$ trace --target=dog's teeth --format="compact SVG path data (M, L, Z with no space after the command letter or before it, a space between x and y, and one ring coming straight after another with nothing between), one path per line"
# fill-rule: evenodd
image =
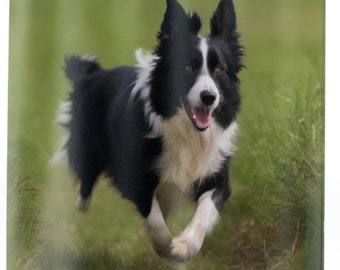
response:
M196 115L193 115L193 118L196 119Z

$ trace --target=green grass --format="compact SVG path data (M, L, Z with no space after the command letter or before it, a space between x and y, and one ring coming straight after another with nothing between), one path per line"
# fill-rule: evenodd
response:
M165 1L123 1L11 0L10 54L8 199L8 269L171 269L177 266L161 260L154 254L145 232L143 222L130 203L120 198L106 180L101 180L96 188L90 212L84 215L75 210L76 189L65 166L51 167L47 164L63 133L53 122L57 106L66 96L69 88L62 71L63 57L69 53L98 55L105 67L134 63L133 52L139 46L151 51L155 44L155 37L164 11ZM233 194L222 212L221 220L212 235L208 236L200 253L182 269L321 269L323 240L324 102L323 8L324 2L320 0L255 1L237 0L236 4L239 28L246 51L245 64L247 68L241 73L243 102L239 121L240 125L239 148L232 162L231 171ZM208 31L207 21L219 1L183 1L186 8L195 8L204 19L203 33ZM175 218L171 221L174 232L184 223Z

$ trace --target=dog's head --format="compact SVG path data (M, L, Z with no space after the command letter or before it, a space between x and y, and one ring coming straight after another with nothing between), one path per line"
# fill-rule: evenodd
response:
M239 42L239 36L236 30L236 18L232 0L221 0L210 22L210 33L206 38L198 35L202 23L200 17L195 13L188 15L176 0L167 0L167 7L158 37L159 42L154 53L157 59L150 80L151 89L150 96L154 111L165 119L170 119L180 112L185 113L196 129L203 131L209 127L212 121L215 121L225 129L235 118L240 104L240 98L238 88L239 81L237 74L242 68L241 60L242 52Z

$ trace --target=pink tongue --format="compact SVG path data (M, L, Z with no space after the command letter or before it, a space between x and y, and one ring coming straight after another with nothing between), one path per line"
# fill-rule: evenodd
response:
M194 116L194 120L197 126L201 128L205 128L208 126L209 126L212 114L212 110L208 108L192 108L192 112Z

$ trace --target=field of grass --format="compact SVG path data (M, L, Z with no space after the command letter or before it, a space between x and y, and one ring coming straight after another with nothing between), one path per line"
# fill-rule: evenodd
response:
M165 1L153 0L136 1L76 0L11 0L10 27L8 193L8 269L171 269L178 266L160 260L153 252L140 218L130 203L122 199L104 178L96 187L90 212L85 215L77 212L75 208L76 188L65 166L50 167L48 163L58 145L63 133L53 122L58 104L66 97L70 88L63 75L63 56L73 54L97 55L105 67L134 63L133 53L136 48L142 47L150 51L155 45L155 36L164 13ZM241 73L243 102L240 117L240 134L237 144L239 149L232 162L231 175L233 194L223 210L221 219L212 235L208 236L199 255L180 268L187 269L246 269L322 269L323 229L324 109L324 3L320 0L253 1L235 0L239 29L246 53L245 60L246 69ZM208 33L208 21L219 0L182 0L182 4L188 9L193 8L201 14L205 23L202 32ZM178 230L183 223L180 219L173 219L173 230Z

